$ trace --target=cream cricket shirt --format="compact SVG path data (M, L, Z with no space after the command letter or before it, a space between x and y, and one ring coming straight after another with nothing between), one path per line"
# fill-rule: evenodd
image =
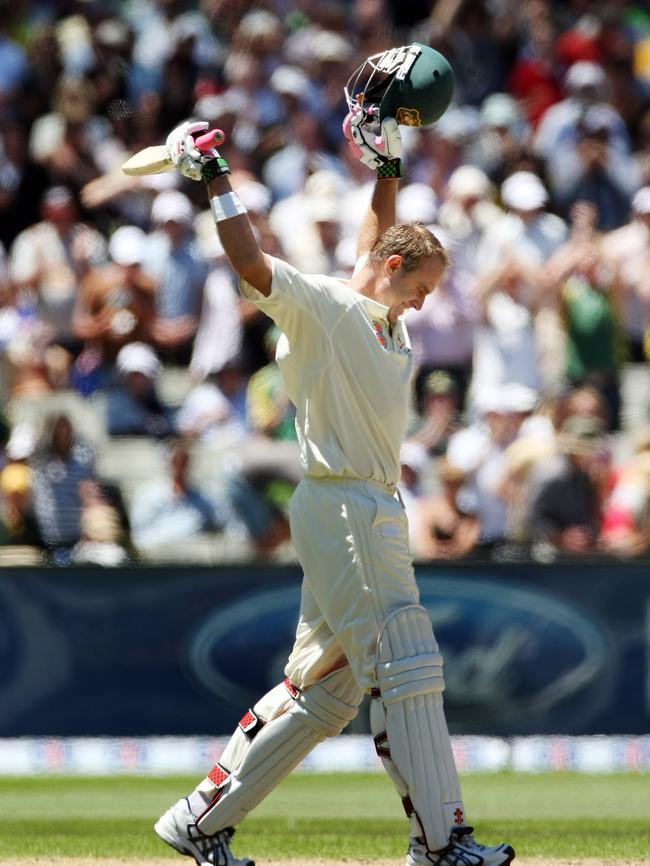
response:
M272 293L266 298L244 280L240 280L240 292L274 320L283 333L277 347L276 357L290 398L296 407L296 423L305 474L313 478L334 477L367 479L384 484L396 485L400 473L399 452L407 421L412 367L412 357L407 332L401 320L396 323L391 334L387 318L388 308L348 288L344 282L332 277L303 274L283 261L273 258Z

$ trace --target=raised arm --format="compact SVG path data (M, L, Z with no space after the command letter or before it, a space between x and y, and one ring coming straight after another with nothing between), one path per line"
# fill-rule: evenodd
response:
M272 268L270 258L261 250L244 207L237 195L232 189L229 178L230 171L226 161L215 148L206 153L200 152L194 145L193 135L208 127L207 123L193 123L185 122L173 130L168 137L166 144L174 165L185 176L197 181L205 181L218 235L227 257L236 273L266 297L271 294Z
M401 162L400 157L402 150L400 129L395 118L387 117L381 122L365 115L358 106L349 112L343 123L343 133L354 156L378 174L370 204L363 219L357 242L357 257L368 253L381 233L396 223L396 201L398 182L401 175Z
M377 178L372 197L360 228L357 244L357 256L359 257L368 253L379 236L388 228L394 225L396 221L396 201L399 178Z
M272 269L269 257L260 248L245 210L236 216L222 217L221 210L226 212L237 207L238 198L232 189L228 176L224 175L208 181L207 188L219 238L226 254L235 272L263 295L268 296L271 292Z

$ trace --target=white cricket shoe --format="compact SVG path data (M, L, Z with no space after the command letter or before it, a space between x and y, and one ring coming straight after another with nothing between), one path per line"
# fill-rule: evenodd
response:
M504 843L497 846L487 846L477 843L472 836L473 828L468 826L452 831L449 844L443 849L436 851L429 851L426 846L425 840L421 838L412 839L410 847L407 855L406 866L507 866L515 857L514 848Z
M194 858L198 866L255 866L254 861L248 858L236 858L230 849L230 841L235 832L234 828L227 828L211 836L201 833L196 825L196 817L191 811L188 799L184 797L167 810L159 819L154 826L155 833L164 841L180 853Z

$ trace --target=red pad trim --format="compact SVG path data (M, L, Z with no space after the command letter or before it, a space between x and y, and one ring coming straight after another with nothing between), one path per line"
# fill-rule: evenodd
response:
M217 764L211 770L208 774L208 778L215 786L219 787L228 779L230 774L227 772Z
M258 718L251 709L239 720L239 726L244 733L248 732L255 728L258 723Z
M292 683L288 677L285 677L283 682L290 694L294 699L298 697L301 691Z
M371 688L370 693L371 698L376 699L381 697L381 693L379 688L375 687Z

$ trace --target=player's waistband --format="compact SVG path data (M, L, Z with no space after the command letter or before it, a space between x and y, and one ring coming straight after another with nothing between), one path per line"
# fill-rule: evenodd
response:
M400 492L396 484L385 483L372 479L368 479L345 476L325 475L327 476L317 476L305 475L302 480L309 483L331 485L335 485L357 490L362 489L367 489L378 490L393 498L398 498L403 503Z

